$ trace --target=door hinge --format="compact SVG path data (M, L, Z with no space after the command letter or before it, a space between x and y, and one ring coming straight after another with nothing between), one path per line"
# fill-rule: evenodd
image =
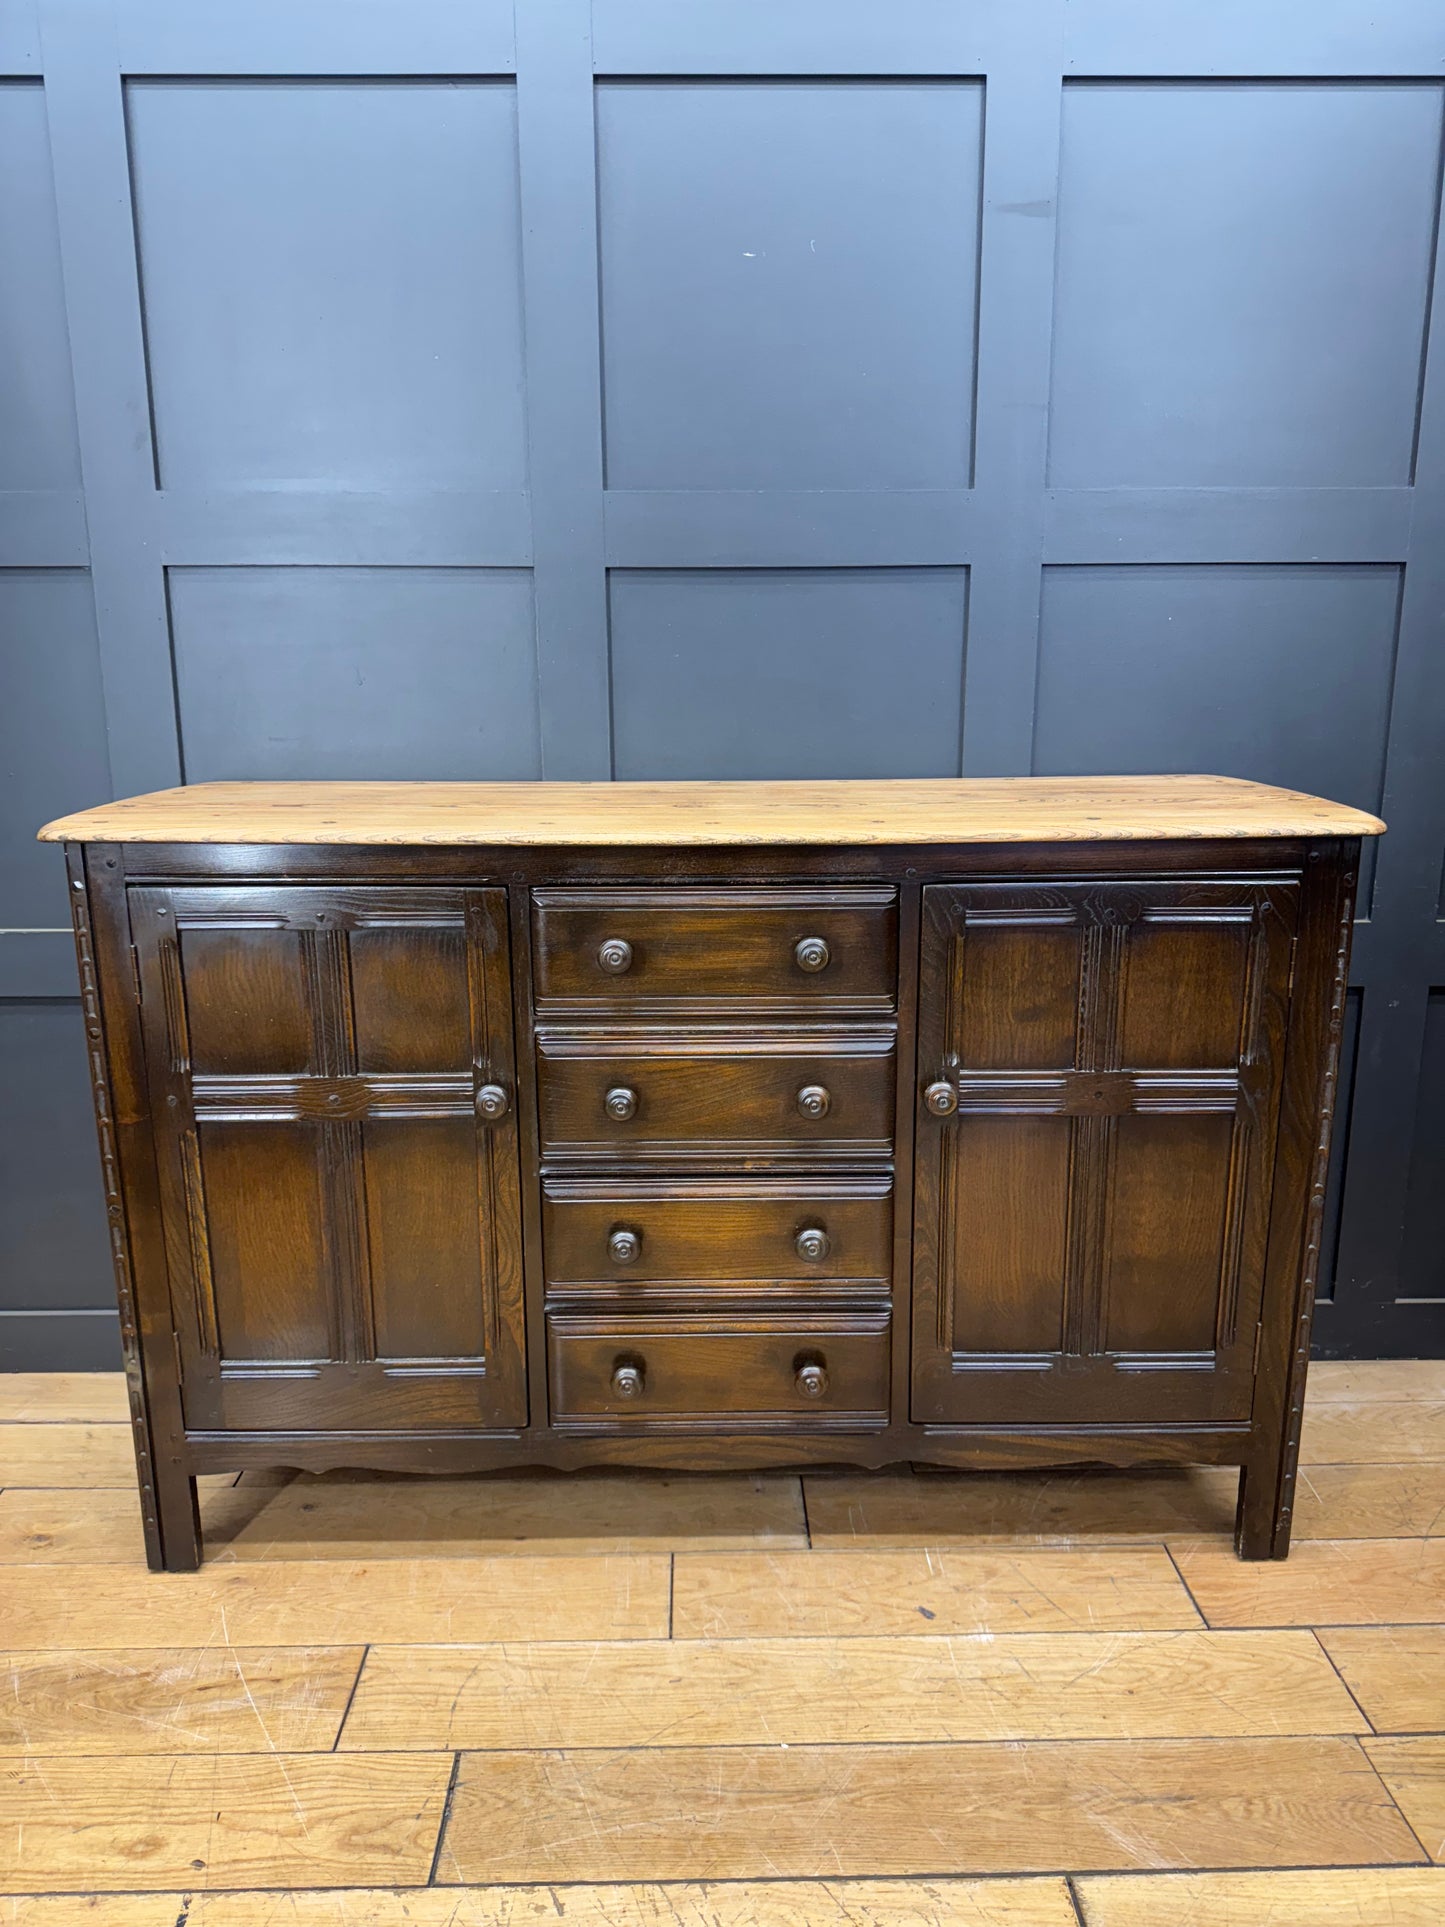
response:
M1262 1319L1256 1328L1251 1373L1253 1377L1258 1375L1259 1366L1263 1335L1263 1324Z
M143 987L137 947L133 944L129 945L135 1003L140 1006L143 1002Z

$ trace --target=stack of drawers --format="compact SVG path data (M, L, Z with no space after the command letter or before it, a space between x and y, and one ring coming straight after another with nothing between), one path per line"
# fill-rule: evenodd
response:
M564 1433L878 1430L888 1423L898 958L897 893L865 887L755 889L534 889L531 908L551 1426Z

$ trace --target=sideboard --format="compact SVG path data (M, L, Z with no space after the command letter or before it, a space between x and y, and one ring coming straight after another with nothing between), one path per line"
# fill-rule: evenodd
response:
M777 1467L921 1462L974 1469L1200 1463L1241 1468L1236 1545L1246 1559L1287 1553L1361 837L1384 825L1349 807L1229 778L1172 777L723 784L239 783L198 785L113 803L50 824L41 835L65 844L148 1553L157 1570L198 1566L197 1474L265 1466L449 1472L529 1466Z

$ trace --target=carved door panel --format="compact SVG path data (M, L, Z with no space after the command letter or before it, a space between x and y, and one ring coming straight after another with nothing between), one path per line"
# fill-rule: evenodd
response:
M175 1323L185 1371L187 1426L199 1430L359 1430L514 1426L525 1422L519 1186L505 889L263 887L137 888L131 896Z
M1298 888L1287 876L933 886L924 891L914 1292L914 1418L939 1423L1239 1421L1249 1414Z

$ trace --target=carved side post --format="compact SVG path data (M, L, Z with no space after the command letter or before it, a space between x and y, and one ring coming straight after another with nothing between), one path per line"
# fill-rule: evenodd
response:
M1300 928L1297 935L1263 1305L1259 1360L1249 1459L1242 1471L1236 1526L1236 1549L1244 1559L1283 1559L1288 1554L1320 1252L1331 1137L1345 1010L1359 852L1358 840L1313 845L1307 853Z
M83 1014L136 1457L147 1561L152 1570L191 1571L200 1564L200 1531L195 1482L188 1469L148 1115L135 982L131 967L120 853L108 846L65 846Z

